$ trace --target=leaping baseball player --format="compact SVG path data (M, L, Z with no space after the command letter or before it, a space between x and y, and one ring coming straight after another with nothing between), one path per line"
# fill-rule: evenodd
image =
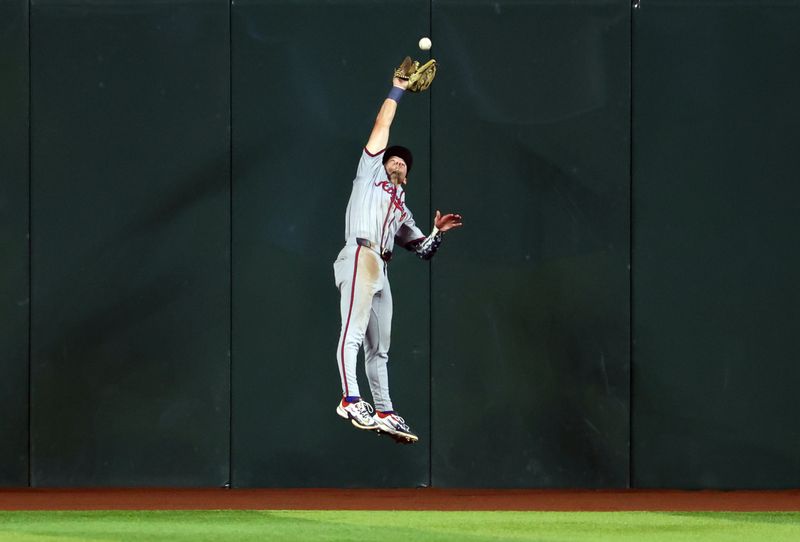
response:
M343 396L336 409L338 415L351 421L356 428L376 431L393 437L397 442L414 443L419 438L394 408L390 397L387 367L392 315L392 297L388 275L388 265L396 243L415 253L423 260L431 259L441 244L443 232L462 226L461 215L435 213L433 230L427 237L416 225L411 212L405 202L405 187L413 164L411 150L401 146L387 147L391 127L400 99L406 91L416 92L427 89L436 74L436 63L433 59L422 66L408 58L394 71L393 86L379 111L368 141L361 154L345 216L345 244L334 264L335 281L340 293L341 331L336 354L343 392ZM365 368L375 408L361 398L356 375L357 352L362 345L365 353Z

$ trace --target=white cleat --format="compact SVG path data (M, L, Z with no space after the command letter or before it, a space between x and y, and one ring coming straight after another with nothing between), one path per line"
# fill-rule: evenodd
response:
M418 441L418 436L412 431L403 418L396 414L392 414L382 417L377 413L372 417L378 426L378 431L386 433L400 443L414 443Z
M378 429L378 424L371 414L374 410L370 404L362 400L354 403L346 403L341 399L336 409L338 415L345 419L350 419L353 425L359 429L370 430L374 430Z

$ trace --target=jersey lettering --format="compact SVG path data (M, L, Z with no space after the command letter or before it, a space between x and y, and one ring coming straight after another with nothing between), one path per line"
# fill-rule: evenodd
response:
M407 214L404 203L401 199L396 197L396 190L388 180L378 182L377 180L374 184L374 186L382 188L390 197L390 201L397 211L401 212L400 218L400 222L405 221Z

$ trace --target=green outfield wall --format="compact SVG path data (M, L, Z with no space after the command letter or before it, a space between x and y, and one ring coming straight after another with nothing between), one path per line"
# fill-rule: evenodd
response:
M32 249L31 365L31 478L33 486L223 485L229 478L230 391L230 269L229 4L224 0L192 2L83 2L48 0L31 4Z
M716 2L700 5L671 1L652 1L645 4L634 20L633 286L634 312L633 483L638 487L747 488L800 486L800 426L793 421L799 409L795 393L800 386L800 359L796 332L800 329L800 289L796 283L800 272L800 189L798 185L800 110L796 103L800 82L800 2Z
M1 0L0 6L0 414L0 486L23 486L28 484L28 368L30 303L29 296L29 207L29 140L28 21L28 0Z
M800 382L794 335L798 326L798 164L800 67L800 0L691 2L648 0L522 1L425 0L353 1L226 0L170 1L0 0L0 241L0 409L0 485L15 487L137 486L292 487L778 488L800 486L800 454L794 393ZM354 429L333 413L340 391L335 351L341 321L332 264L342 244L344 213L356 164L390 84L390 69L407 54L426 59L415 43L428 34L441 70L429 92L402 98L390 139L416 151L406 199L423 231L428 231L435 210L462 212L466 226L448 235L431 264L399 252L390 265L394 312L390 370L393 401L422 439L406 448Z
M630 9L627 2L506 3L435 1L432 24L443 69L432 97L433 205L456 208L465 215L466 228L447 237L441 256L432 264L432 447L432 478L434 485L504 487L626 487L628 474L629 369L629 181Z

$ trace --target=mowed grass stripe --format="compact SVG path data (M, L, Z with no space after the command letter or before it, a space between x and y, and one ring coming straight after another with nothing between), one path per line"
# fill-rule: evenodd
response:
M226 540L246 541L332 541L374 540L378 542L441 541L517 541L562 542L584 541L603 542L632 541L672 542L685 541L722 542L745 542L765 540L772 542L796 542L800 540L800 512L750 513L715 512L697 513L631 512L481 512L389 511L106 511L56 512L39 511L35 512L0 512L0 542L66 542L159 541L196 542Z

